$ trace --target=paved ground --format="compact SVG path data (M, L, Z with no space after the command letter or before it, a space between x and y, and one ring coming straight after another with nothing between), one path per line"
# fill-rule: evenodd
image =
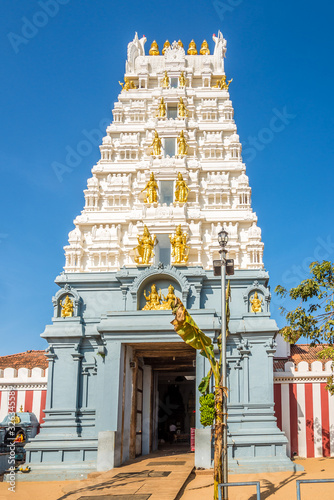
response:
M167 450L158 452L144 458L140 458L119 468L103 473L93 473L87 480L55 482L17 482L16 487L16 493L9 492L7 483L0 483L0 500L96 500L211 500L213 496L213 486L212 471L200 471L192 472L193 466L194 454L185 452L181 447L178 452ZM334 478L334 457L326 459L295 460L304 467L306 471L297 473L285 472L245 475L230 475L229 481L250 481L261 480L261 500L271 499L276 500L296 500L296 494L295 479ZM334 500L334 483L317 485L302 485L302 500ZM231 488L229 494L229 500L256 500L255 487Z
M168 450L151 454L148 458L140 458L119 468L107 472L90 474L88 479L79 481L49 482L17 482L15 494L8 491L8 483L0 483L0 500L10 499L15 500L71 500L100 498L106 500L174 500L185 483L194 467L194 453L185 452L184 447L180 447L177 452Z
M260 481L261 487L261 500L271 499L274 500L296 500L296 479L321 479L334 478L334 457L330 458L306 459L294 460L305 468L305 472L284 472L257 474L229 475L229 482L237 482ZM211 471L196 471L190 475L187 482L184 486L178 500L211 500L213 497L213 480ZM334 483L326 483L317 485L313 484L301 485L301 500L334 500ZM229 487L229 500L256 500L256 489L254 485L251 487Z

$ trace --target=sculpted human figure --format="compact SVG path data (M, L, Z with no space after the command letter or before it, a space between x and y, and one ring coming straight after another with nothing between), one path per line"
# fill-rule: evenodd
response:
M171 285L169 285L168 290L168 294L165 296L163 296L164 301L163 299L161 306L160 305L161 309L167 310L172 309L176 301L176 296L174 293L174 287Z
M155 310L160 309L161 305L160 306L161 296L161 291L160 289L158 294L155 283L151 286L151 290L149 294L150 295L146 295L146 290L144 290L144 296L146 300L146 303L142 310Z
M155 244L156 239L156 235L153 235L153 238L152 238L148 229L146 225L144 227L143 236L138 235L138 245L135 249L139 255L135 257L135 263L139 264L141 258L142 264L149 264L150 260L154 255L153 249Z
M61 312L61 317L72 317L73 315L73 310L74 308L72 300L70 299L68 295L67 295L64 301L64 303L63 304L61 299L60 301L60 305L62 309Z
M168 71L165 71L163 79L161 85L164 88L169 88L169 78L167 72Z
M178 105L178 116L181 118L188 117L188 111L183 101L183 99L184 98L180 97Z
M184 72L182 71L179 77L179 86L182 87L186 87L186 79L184 75Z
M152 144L148 147L153 147L153 152L152 150L151 155L155 156L159 156L161 155L161 151L162 143L157 131L155 131L155 132Z
M162 97L158 108L158 112L156 116L160 118L162 118L166 117L166 105L164 101L164 98Z
M188 259L187 251L190 248L186 245L187 237L187 232L182 233L181 225L177 226L175 235L169 235L170 240L172 247L172 257L174 257L174 264L179 264L182 262L187 263Z
M258 298L258 294L259 293L255 292L253 297L250 298L251 308L251 312L257 313L262 311L262 299Z
M222 90L228 90L229 88L230 83L233 81L233 78L227 82L226 81L226 75L222 75L224 76L220 79L222 80L217 80L215 86L214 84L213 88L218 88Z
M187 202L188 194L190 190L183 178L182 174L180 171L178 174L178 178L176 182L175 191L175 201L182 203L183 203Z
M187 155L188 151L188 146L185 139L184 135L184 131L182 130L180 133L180 135L177 140L178 146L178 154L179 156L183 156Z
M128 77L124 77L124 83L123 83L119 81L119 83L122 87L122 91L127 91L131 89L135 89L137 88L134 83L134 82L129 80Z
M158 185L156 181L155 180L154 174L152 171L150 175L150 179L147 183L145 187L141 192L147 190L146 195L144 199L144 203L153 203L157 202L158 197L157 195Z

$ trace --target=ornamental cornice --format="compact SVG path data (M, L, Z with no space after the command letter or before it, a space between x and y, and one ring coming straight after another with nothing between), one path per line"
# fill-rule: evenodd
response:
M287 376L277 375L277 372L274 372L274 383L313 383L317 382L322 383L327 381L328 375L321 375L309 376L311 375L305 376Z
M12 390L14 387L14 390L23 389L46 389L47 387L47 382L26 383L24 382L17 383L13 382L9 382L7 383L1 383L0 386L0 391Z

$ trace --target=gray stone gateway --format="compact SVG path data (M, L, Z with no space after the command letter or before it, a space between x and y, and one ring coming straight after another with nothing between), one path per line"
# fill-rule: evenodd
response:
M220 332L221 279L213 276L212 260L219 258L217 236L223 224L229 234L228 253L235 262L235 274L231 278L230 322L228 342L229 432L229 465L232 472L288 470L294 468L286 453L286 438L276 425L273 396L273 360L277 327L270 315L270 297L267 272L263 269L261 233L250 203L250 192L224 71L226 42L219 31L212 55L188 55L176 42L161 55L145 55L145 39L135 37L128 47L125 82L113 110L114 119L101 146L101 159L93 168L85 194L85 209L75 220L65 251L66 258L65 271L55 279L59 289L53 299L54 317L42 335L48 342L49 372L45 420L40 433L26 446L28 463L40 478L60 474L81 475L94 470L107 470L133 457L156 450L159 444L169 439L169 424L177 426L177 440L188 441L191 428L195 427L195 466L211 467L211 430L200 425L198 384L209 369L206 359L182 341L173 329L171 309L146 308L148 294L154 284L160 299L167 295L170 285L203 331L215 341ZM187 188L181 197L177 182L181 176ZM252 305L256 292L259 305L255 311ZM147 187L153 174L155 186ZM174 238L180 226L180 239ZM142 253L145 243L149 253ZM148 190L155 190L151 199Z

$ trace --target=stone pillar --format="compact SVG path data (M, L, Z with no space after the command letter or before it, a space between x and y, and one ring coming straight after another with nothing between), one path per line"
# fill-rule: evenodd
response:
M195 467L210 468L212 460L211 457L211 427L204 428L200 422L200 413L199 409L200 407L199 398L201 395L197 388L203 377L206 376L210 368L209 361L205 357L201 356L198 350L196 352L196 418L195 441Z
M119 408L122 409L122 400L121 396L122 392L123 382L122 363L123 365L122 346L121 341L113 341L108 338L106 348L106 354L103 360L99 361L97 373L98 378L97 383L98 388L96 406L96 427L97 433L108 431L115 431L115 454L113 459L115 466L120 465L120 444L118 441L121 434L121 423L119 417Z
M152 413L151 403L152 399L151 397L152 387L152 370L151 366L144 366L143 371L143 397L142 420L142 454L144 455L150 453L150 436Z
M47 395L46 398L46 406L45 410L48 410L52 408L53 402L53 392L54 370L54 364L56 356L54 353L53 349L51 346L46 354L46 356L49 362L48 369Z

